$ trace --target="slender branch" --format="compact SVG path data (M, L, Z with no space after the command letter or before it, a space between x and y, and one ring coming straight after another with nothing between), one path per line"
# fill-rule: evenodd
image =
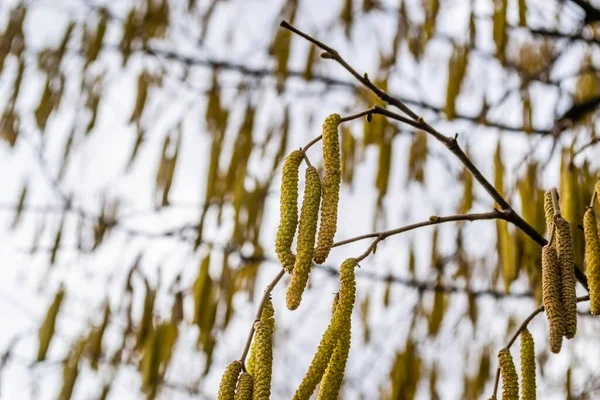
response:
M240 359L243 365L243 366L245 372L245 360L251 345L252 340L255 330L255 326L256 322L259 322L264 308L270 296L270 294L274 288L285 274L285 270L282 268L279 272L271 282L265 289L260 303L257 311L254 323L253 323L247 338L246 343L241 356Z
M361 240L371 238L377 238L378 241L382 241L391 236L419 228L448 222L463 221L488 220L495 219L506 219L504 212L494 209L493 211L485 213L461 214L442 217L438 216L431 216L428 220L385 231L370 233L339 241L333 244L333 248Z
M442 134L428 124L420 117L409 109L402 101L393 97L373 84L366 75L362 76L355 71L339 54L336 50L294 27L286 21L282 21L280 26L304 38L324 50L329 58L334 60L342 66L362 84L369 89L383 101L398 108L410 117L412 121L404 117L378 106L374 107L378 114L384 115L423 130L430 134L447 147L471 173L475 179L479 182L506 215L506 220L512 223L541 246L547 245L546 239L521 217L487 179L483 175L460 147L457 140L457 135L452 138ZM588 290L587 277L576 267L576 277L585 289Z
M513 335L505 348L509 350L523 330L526 329L530 321L534 319L538 314L544 311L544 306L542 305L537 308L525 319L521 325ZM496 396L498 387L497 381L498 383L500 373L500 369L498 367L496 377L496 383L493 395ZM577 298L577 303L591 300L590 299L590 295L582 296Z

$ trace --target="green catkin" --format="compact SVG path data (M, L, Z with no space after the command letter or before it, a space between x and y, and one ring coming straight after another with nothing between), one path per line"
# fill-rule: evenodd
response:
M238 383L235 395L234 400L252 400L253 392L253 378L248 372L244 372L240 377Z
M335 310L329 325L324 334L307 372L295 394L294 400L308 400L323 377L339 339L344 325L350 323L352 311L354 306L356 289L354 269L357 265L357 260L353 258L349 258L343 262L340 268L340 286L339 297L337 303L334 300Z
M576 334L577 328L577 312L576 281L574 271L575 263L574 249L570 226L567 220L559 216L556 220L556 243L561 274L561 294L565 325L565 337L569 339L573 338Z
M340 150L338 128L342 118L337 114L333 114L327 117L323 125L322 137L323 143L324 170L323 187L323 197L321 211L321 218L319 230L317 246L314 253L314 259L315 263L320 264L324 263L329 254L334 242L334 238L337 228L337 220L339 197L341 178L341 171Z
M286 301L287 307L291 310L296 309L300 304L303 292L307 284L313 257L317 223L321 193L321 188L320 179L317 171L313 166L306 168L306 183L299 224L297 246L297 254L295 264L293 269L291 281L286 294Z
M499 361L499 367L501 371L502 381L502 400L519 400L519 391L518 378L512 356L511 355L509 349L505 348L498 353Z
M555 247L547 245L542 248L542 288L543 302L547 318L549 322L549 338L550 350L554 353L559 353L562 346L562 338L564 334L564 321L561 298L561 276L557 253Z
M317 400L337 400L341 387L344 373L350 349L351 327L348 321L341 334L323 377Z
M260 321L255 324L256 333L255 334L256 346L254 374L253 400L262 400L269 399L271 387L273 357L272 352L272 341L273 331L271 326L267 323Z
M590 310L593 315L600 315L600 238L598 234L598 228L596 218L592 208L588 208L584 215L584 229L587 266L586 270L588 279L590 298Z
M301 150L295 150L288 155L285 160L283 166L280 199L280 221L276 237L275 248L278 258L284 269L290 274L292 270L295 262L295 256L291 250L292 245L298 222L298 177L299 167L303 160L304 154Z
M552 230L554 213L554 209L553 205L551 192L547 191L544 195L544 209L547 231L547 236L549 240Z
M536 374L534 341L532 336L528 329L524 329L521 334L520 363L521 361L521 376L522 400L536 400Z
M275 327L274 313L274 309L271 298L269 298L266 303L262 311L260 321L270 326L273 332ZM255 368L256 346L256 340L253 340L246 368L247 372L254 376L255 373Z
M221 379L219 391L218 396L218 400L234 400L236 386L238 379L238 377L242 369L242 363L238 360L237 360L230 363L227 367Z

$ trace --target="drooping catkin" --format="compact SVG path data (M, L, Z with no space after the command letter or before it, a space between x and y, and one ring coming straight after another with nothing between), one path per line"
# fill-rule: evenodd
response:
M521 363L521 378L522 400L536 400L536 374L534 341L532 336L528 329L524 329L521 333L520 361Z
M255 324L256 331L255 335L256 345L254 375L253 398L255 400L262 400L269 399L271 387L273 357L272 352L272 338L273 334L272 327L267 323L260 321Z
M253 383L254 385L253 377L247 372L243 372L240 377L238 383L235 395L233 400L252 400L253 392Z
M295 260L295 256L291 250L294 236L296 232L298 221L298 173L299 167L305 154L300 150L295 150L288 155L285 160L283 166L280 199L280 220L275 243L275 250L282 266L289 274L292 271Z
M505 348L498 353L499 361L499 367L501 371L502 381L502 400L519 400L519 391L518 378L512 356L511 355L509 349Z
M568 221L559 216L556 220L556 242L561 273L561 295L563 307L565 330L565 336L569 339L573 338L576 334L577 328L577 309L576 286L576 280L574 272L575 264L574 248L571 233L571 229Z
M340 335L333 353L324 374L318 395L318 400L338 399L339 394L348 357L350 348L351 328L348 321Z
M286 301L287 307L291 310L296 309L299 305L308 280L314 252L314 248L321 192L321 188L320 179L317 171L313 166L306 168L306 183L299 224L297 244L297 254L292 274L292 278L286 294Z
M554 209L552 199L551 191L547 191L544 195L544 209L547 231L547 236L549 240L552 230L554 213Z
M237 360L230 363L223 374L221 379L219 391L218 396L218 400L234 400L236 386L238 379L238 377L242 369L242 363L238 360Z
M260 320L271 328L273 334L275 329L274 310L273 304L271 299L269 298L266 303L262 311ZM255 337L252 343L250 353L247 364L246 369L251 375L255 375L256 344L257 342Z
M294 400L308 400L321 380L329 363L338 341L344 324L349 323L354 305L356 288L354 269L357 264L357 260L353 258L349 258L342 263L340 270L340 286L339 297L337 303L334 300L335 310L330 323L323 336L307 372L295 394Z
M559 265L557 252L554 246L545 245L542 250L542 280L543 302L547 318L549 322L549 338L550 350L554 353L559 353L562 346L562 338L564 334L564 325L563 308L561 300L561 274Z
M337 228L337 218L341 177L341 171L340 152L338 127L342 118L337 114L333 114L327 117L323 125L323 131L322 135L323 145L324 169L323 188L323 198L321 210L321 218L319 230L317 246L314 254L314 262L321 265L327 258L334 242L334 238Z
M600 315L600 238L598 234L598 228L596 218L592 208L588 208L584 215L584 229L587 265L586 271L588 279L590 298L590 310L593 315Z

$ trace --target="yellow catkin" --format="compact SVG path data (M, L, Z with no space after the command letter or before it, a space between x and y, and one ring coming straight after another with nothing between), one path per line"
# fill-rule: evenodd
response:
M280 199L280 221L276 237L275 245L275 249L282 267L290 274L295 261L295 256L291 250L294 236L296 232L298 221L298 173L299 167L303 159L304 153L299 150L295 150L288 155L285 160L283 166Z
M574 248L571 233L571 229L568 221L561 217L556 218L556 241L559 263L561 271L561 294L565 325L565 336L569 339L573 338L576 334L577 328L577 309L576 286L576 280L574 272L575 264Z
M590 298L590 307L592 315L600 315L600 238L598 232L596 217L592 208L588 208L584 215L584 224L585 246L587 264L586 271L588 279Z
M256 346L255 361L254 376L253 397L254 400L264 400L270 398L273 358L272 341L273 331L271 326L267 323L261 321L256 323L255 327L256 331L255 336Z
M518 378L512 356L511 355L509 349L504 348L498 353L499 361L499 367L501 371L502 381L502 400L519 400L519 391Z
M221 379L219 391L218 396L218 400L234 400L236 386L238 379L238 377L242 369L242 363L238 360L237 360L230 363L227 367Z
M552 230L553 223L554 211L552 200L552 196L550 191L547 191L544 195L544 209L547 231L547 236L549 240Z
M249 373L245 372L240 376L238 383L235 395L234 400L252 400L253 392L253 377Z
M536 377L535 354L534 341L532 336L528 329L524 329L521 334L520 363L521 361L521 382L522 396L521 400L536 400Z
M337 228L337 218L341 177L341 171L340 152L338 127L342 118L337 114L332 114L324 121L322 134L324 165L323 192L323 198L321 210L321 218L319 230L317 246L314 253L314 262L321 265L327 258L334 242L334 238Z
M357 259L351 258L344 261L340 268L340 286L339 297L336 304L334 300L335 309L332 319L322 338L320 343L307 372L295 394L294 400L308 400L321 380L329 363L333 353L340 338L340 333L345 325L350 323L351 316L354 305L356 288L354 269L357 264Z
M287 307L291 310L297 309L301 301L302 295L307 283L313 258L315 239L321 193L321 188L320 179L317 171L313 166L306 168L306 183L299 224L297 247L297 254L291 281L286 294L286 301Z
M269 298L266 303L262 311L261 316L261 321L269 326L274 333L275 322L274 317L274 308L271 299ZM256 340L253 340L248 360L246 369L251 375L255 375L255 368L256 346Z
M564 322L561 298L561 276L557 253L555 247L547 245L542 248L542 280L543 302L547 318L549 322L549 338L550 348L553 353L559 353L562 346L562 338L564 334Z
M341 333L335 348L323 377L318 396L318 400L338 399L339 394L348 357L350 348L351 330L351 326L347 324Z

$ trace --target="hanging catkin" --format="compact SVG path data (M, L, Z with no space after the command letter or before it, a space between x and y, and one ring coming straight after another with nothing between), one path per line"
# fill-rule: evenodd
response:
M587 267L586 271L588 279L590 298L590 310L593 315L600 315L600 238L598 234L598 230L597 223L593 208L588 208L584 215L584 229L586 253Z
M348 321L343 328L335 348L323 377L318 396L318 400L338 399L339 394L348 357L350 348L351 330L350 321Z
M357 264L357 259L351 258L343 262L340 269L340 285L339 298L335 307L335 311L329 325L324 334L307 372L294 396L294 400L308 400L321 380L329 363L337 343L340 337L344 323L350 320L354 304L356 288L354 270Z
M534 341L532 336L528 329L524 329L521 334L520 363L521 361L521 376L522 400L536 400L536 377L535 356Z
M253 378L248 372L244 372L240 377L238 383L235 395L234 400L252 400L253 392Z
M519 391L518 378L512 356L511 355L509 349L503 348L498 354L503 386L502 387L502 400L519 400Z
M236 386L238 379L238 377L242 369L242 363L238 360L237 360L230 363L227 367L221 379L219 391L218 396L218 400L234 400Z
M544 195L544 210L546 222L547 232L547 236L549 240L552 230L554 213L554 209L552 199L551 191L547 191Z
M290 310L294 310L299 306L303 292L307 283L314 253L314 247L319 208L321 193L321 188L320 179L317 171L313 166L306 168L306 183L299 224L297 247L297 254L291 281L286 294L286 302L287 306Z
M295 260L295 256L291 250L294 236L296 232L298 220L298 173L299 167L303 159L304 153L299 150L295 150L288 155L285 160L283 166L280 199L280 221L276 237L275 248L278 258L284 269L289 273L292 271Z
M543 302L547 318L549 322L549 340L550 348L553 353L559 353L562 346L562 338L564 334L564 321L561 298L561 276L557 253L555 247L547 245L542 248L542 280Z
M274 309L271 298L269 298L266 303L262 311L260 320L269 326L274 333L275 326L274 313ZM252 343L250 353L248 360L246 369L251 375L255 375L255 368L256 346L256 338Z
M565 325L565 336L569 339L573 338L576 334L577 328L577 312L576 281L574 272L575 262L574 249L570 226L567 220L559 216L556 220L556 240L559 263L561 271L561 294Z
M314 262L321 265L327 258L334 242L334 238L337 227L337 218L341 176L340 150L338 128L341 118L338 114L333 114L327 117L323 125L322 137L323 145L324 170L323 187L323 198L321 210L321 218L319 230L317 246L314 254Z
M256 331L255 336L256 344L255 363L253 395L253 400L264 400L270 398L272 371L273 356L272 353L272 341L273 331L271 326L267 323L260 321L255 324Z

